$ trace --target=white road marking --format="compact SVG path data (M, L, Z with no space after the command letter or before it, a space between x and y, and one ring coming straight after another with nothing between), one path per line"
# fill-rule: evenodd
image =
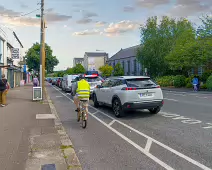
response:
M206 123L206 124L211 126L203 127L201 128L208 129L212 128L212 123Z
M56 98L60 98L64 96L56 96Z
M202 121L193 119L189 119L191 120L185 120L181 121L182 123L193 124L198 124L202 123Z
M115 122L117 120L112 120L108 125L108 126L112 126Z
M56 119L56 116L53 114L36 114L36 119Z
M175 99L163 98L166 100L178 102L179 101Z
M150 149L152 144L152 140L151 139L147 139L147 142L145 148L145 149L148 153Z
M184 94L177 94L173 93L173 95L182 96L187 96Z
M166 149L182 158L195 165L199 167L204 170L212 170L212 169L211 169L200 163L179 152L160 142L145 134L135 129L130 126L129 126L122 122L106 114L100 110L93 107L94 106L88 105L99 112L124 126L142 136L147 138L147 140L150 140L155 143ZM115 129L110 126L94 115L90 113L89 114L97 120L108 128L119 136L133 146L143 153L157 163L163 167L168 170L174 170L174 169L165 163L160 160L156 157L141 147L125 136L119 132ZM55 89L59 92L63 94L62 92L57 89L58 88L52 87ZM65 95L69 100L73 101L72 99Z

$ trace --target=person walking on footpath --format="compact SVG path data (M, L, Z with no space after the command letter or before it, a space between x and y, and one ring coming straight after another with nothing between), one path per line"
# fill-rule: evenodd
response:
M33 86L36 87L39 85L39 81L37 77L35 76L33 79Z
M2 78L0 80L0 103L2 107L6 106L6 97L9 87L9 83L8 85L7 79L6 79L4 74L2 74Z

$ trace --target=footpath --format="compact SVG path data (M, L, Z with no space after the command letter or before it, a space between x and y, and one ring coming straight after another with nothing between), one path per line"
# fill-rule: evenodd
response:
M208 91L203 89L199 89L201 90L197 92L194 92L192 88L176 88L172 87L174 88L170 87L162 87L161 86L162 90L168 91L181 92L188 92L189 94L189 92L193 93L191 92L195 93L210 94L212 94L212 91Z
M5 107L0 107L0 169L3 170L65 170L70 169L77 170L81 170L81 166L73 148L72 144L61 123L54 106L47 94L45 94L45 101L32 101L32 85L26 85L26 86L15 88L10 90L7 97L8 105Z

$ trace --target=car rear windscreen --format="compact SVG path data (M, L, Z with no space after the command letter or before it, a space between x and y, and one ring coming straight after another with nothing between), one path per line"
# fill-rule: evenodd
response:
M93 82L100 81L102 80L98 77L86 77L86 80L89 82Z
M157 86L151 79L147 78L136 78L134 79L128 79L126 80L127 84L128 87L132 87L143 88L153 88Z

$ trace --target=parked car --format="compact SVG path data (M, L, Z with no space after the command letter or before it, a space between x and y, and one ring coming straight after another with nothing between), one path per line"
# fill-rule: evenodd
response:
M72 83L77 76L78 78L78 75L64 75L62 85L62 90L66 92L71 92L72 87Z
M53 78L51 83L53 84L51 85L56 85L57 81L58 78Z
M103 78L99 77L101 76L93 75L85 75L85 79L87 80L90 85L90 96L92 97L93 92L94 88L98 85L102 85L100 84L104 81ZM76 77L74 81L76 82L79 81L79 77Z
M94 90L93 94L93 98L94 106L98 108L100 104L111 106L113 110L116 117L123 117L126 111L141 109L147 109L153 114L157 114L160 110L163 105L163 94L161 88L148 77L144 76L121 76L123 77L118 77L110 78L106 79L102 84L97 86Z

